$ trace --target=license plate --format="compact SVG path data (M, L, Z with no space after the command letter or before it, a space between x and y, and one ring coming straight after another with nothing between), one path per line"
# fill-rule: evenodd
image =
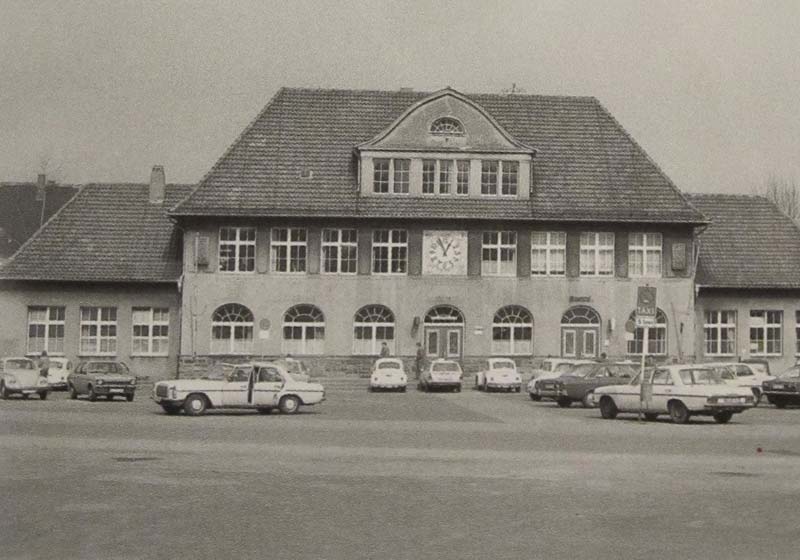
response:
M124 389L118 388L111 388L110 391L112 393L123 393L124 391Z
M782 384L776 384L772 387L775 389L783 389L786 387Z
M738 404L743 402L743 398L724 398L720 400L721 403L726 404Z
M35 390L24 390L23 389L22 394L32 394L36 392Z

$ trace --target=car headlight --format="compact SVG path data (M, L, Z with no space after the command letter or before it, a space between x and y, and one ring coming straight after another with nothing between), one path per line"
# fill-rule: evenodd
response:
M98 379L96 382L97 385L102 385L104 384L104 380L102 379Z
M7 375L6 378L6 383L10 385L13 385L17 383L17 380L15 376L11 375Z
M171 398L174 400L177 399L177 390L176 386L171 386L170 385L169 390L171 394Z

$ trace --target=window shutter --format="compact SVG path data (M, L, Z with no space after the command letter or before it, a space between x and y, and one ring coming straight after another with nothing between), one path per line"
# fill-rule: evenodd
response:
M422 230L418 228L408 230L408 274L414 276L419 276L422 272L422 242L423 234Z
M195 265L199 268L207 268L209 264L209 236L204 234L199 234L196 238L196 252Z
M468 231L468 276L481 276L481 271L482 238L482 231Z
M566 247L566 277L580 277L580 241L581 233L578 231L567 232Z
M267 273L269 269L270 233L270 227L260 227L257 229L256 244L256 268L258 273Z
M315 228L308 228L307 247L307 258L306 269L309 274L319 274L320 270L321 236L321 232L320 228L313 227Z
M358 275L367 275L371 274L372 258L371 250L372 248L372 228L360 228L358 231Z
M629 241L629 232L615 232L615 245L614 249L615 255L614 257L615 261L616 276L623 278L628 277Z
M531 230L517 230L517 273L518 277L529 277L531 273Z

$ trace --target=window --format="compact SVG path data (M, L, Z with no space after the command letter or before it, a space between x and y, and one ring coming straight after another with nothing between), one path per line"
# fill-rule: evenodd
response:
M378 274L406 274L407 270L407 232L404 230L375 230L373 233L373 273Z
M512 276L516 275L516 247L517 241L516 232L510 231L504 231L502 232L483 232L482 241L482 274L489 276Z
M588 276L611 276L614 272L614 233L605 233L583 232L580 239L580 274Z
M390 159L373 159L373 192L378 193L389 193Z
M629 275L632 277L659 277L662 273L662 233L631 233L629 236Z
M497 195L498 161L482 161L481 184L481 195Z
M423 194L435 194L436 180L436 160L423 160L422 181L422 190Z
M635 330L633 340L629 340L627 344L628 348L628 354L635 355L641 355L644 347L644 342L647 341L646 352L649 355L666 355L667 351L667 317L661 309L657 309L656 316L656 325L649 327L637 327ZM635 311L629 315L629 320L635 321L636 315Z
M409 192L410 176L410 159L395 159L379 158L373 160L373 192L385 194L391 192L397 194L405 194Z
M463 125L456 119L449 117L442 117L433 122L430 129L431 134L440 135L464 135L464 130Z
M711 310L705 312L705 322L704 326L705 342L705 354L711 356L728 356L735 355L736 351L736 312L728 310Z
M256 228L224 227L220 229L219 244L219 270L223 272L251 272L255 270Z
M492 343L491 352L495 355L529 355L533 353L532 338L533 318L529 311L521 306L512 305L501 308L494 316L492 328Z
M498 180L500 183L500 194L503 196L516 196L518 192L519 162L513 161L485 160L481 162L482 166L481 181L481 195L498 195Z
M404 194L409 192L410 176L410 159L395 159L391 161L393 168L393 177L392 192L399 194Z
M300 228L272 228L271 253L272 271L280 273L303 273L306 271L307 235L306 229Z
M133 340L132 355L159 355L166 356L169 352L169 308L133 308L132 313Z
M532 232L532 238L531 271L532 275L540 275L561 276L565 275L566 255L566 232Z
M390 309L381 305L367 305L358 310L354 319L354 330L353 353L361 355L378 355L383 342L386 342L390 349L390 353L394 355L395 345L395 317Z
M27 353L31 354L46 351L50 354L60 354L64 352L65 321L65 307L55 306L48 307L44 306L28 307L28 330Z
M117 307L80 307L80 355L115 355L117 348Z
M320 309L313 305L301 304L291 308L284 314L283 323L283 338L282 351L287 354L298 354L315 355L324 353L325 325L324 316Z
M750 355L782 355L782 326L783 312L779 310L750 310Z
M216 309L212 316L212 332L210 354L248 354L252 352L253 338L254 317L251 311L243 305L233 303L224 305Z
M357 230L353 229L322 229L322 273L356 274L357 270Z
M422 163L422 193L430 195L436 194L449 195L453 193L462 194L468 194L469 180L469 160L444 160L424 159Z
M456 194L461 195L468 195L469 191L470 160L457 160L456 163L457 168L456 183Z
M439 170L439 194L450 194L452 177L453 160L438 160Z
M505 196L516 196L518 188L518 177L519 163L515 161L507 161L501 162L502 176L501 194Z

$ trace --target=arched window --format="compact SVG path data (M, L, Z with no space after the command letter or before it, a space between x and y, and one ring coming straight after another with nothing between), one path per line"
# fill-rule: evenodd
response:
M425 325L432 326L440 325L444 326L451 325L464 325L464 318L460 311L455 307L447 305L441 305L431 308L426 314L424 320Z
M628 354L641 356L644 342L647 341L647 354L650 355L662 356L667 354L667 318L665 313L661 309L657 309L655 325L648 327L636 327L633 340L629 340L627 346ZM636 312L634 311L629 315L629 320L636 321Z
M373 304L362 307L356 313L354 319L354 335L353 354L374 355L379 354L383 342L387 343L392 354L395 352L395 317L390 309L382 305Z
M463 126L457 119L450 117L443 117L434 121L431 126L430 131L432 134L441 135L464 135L464 130Z
M597 356L601 322L599 314L592 307L580 305L569 308L561 317L561 353L563 357L578 358L592 358Z
M232 303L221 306L215 310L212 316L212 333L210 349L211 354L247 354L252 352L254 316L248 308L240 304Z
M533 318L530 312L522 306L510 305L501 308L495 313L492 328L492 354L507 355L529 355L533 353L532 338Z
M325 321L322 311L314 305L306 304L302 304L291 307L284 315L283 324L283 334L282 351L287 354L320 354L324 353Z
M595 310L587 306L576 306L569 309L562 315L561 324L564 325L574 325L578 324L593 325L600 325L600 316Z

